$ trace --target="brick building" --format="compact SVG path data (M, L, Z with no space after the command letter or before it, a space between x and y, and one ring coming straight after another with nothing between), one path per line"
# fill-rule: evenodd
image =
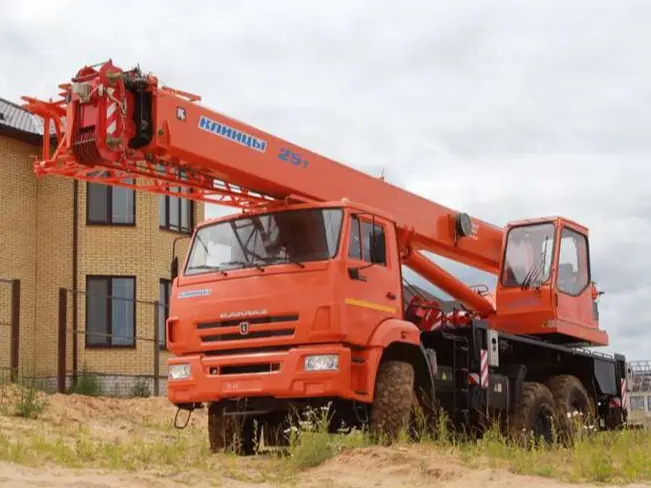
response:
M174 239L189 234L194 224L204 219L204 207L188 200L55 177L36 178L32 170L32 157L40 153L42 121L12 103L0 98L0 245L2 250L0 264L0 287L0 370L10 368L11 348L11 324L17 325L16 317L11 317L11 280L20 280L19 345L16 349L20 374L44 380L47 385L54 384L57 371L58 344L57 327L60 310L59 289L68 289L64 302L67 307L66 374L79 376L85 371L96 373L105 388L114 388L117 379L123 385L140 375L149 381L157 369L153 366L154 350L159 349L160 378L165 376L165 351L154 343L156 314L154 301L162 302L158 325L163 331L165 304L168 300L169 266ZM177 254L184 254L188 242L187 238L177 243Z

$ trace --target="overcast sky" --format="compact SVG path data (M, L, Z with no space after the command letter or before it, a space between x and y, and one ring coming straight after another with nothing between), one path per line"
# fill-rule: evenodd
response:
M378 177L383 170L391 182L443 204L501 225L516 219L561 213L591 228L592 275L606 293L601 300L601 321L612 337L612 347L634 359L651 359L651 315L645 307L651 303L651 192L648 188L651 171L651 1L407 1L194 1L134 1L121 11L100 1L0 0L0 97L18 101L21 95L54 96L59 82L67 81L79 67L111 58L123 68L139 63L173 87L202 94L205 105ZM492 280L471 270L447 266L469 282Z

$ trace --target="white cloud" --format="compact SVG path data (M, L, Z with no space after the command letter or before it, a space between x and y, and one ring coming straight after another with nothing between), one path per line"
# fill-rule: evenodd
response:
M120 66L139 64L172 86L203 95L205 105L376 176L384 170L390 182L449 206L501 225L513 219L560 213L590 227L594 277L608 293L602 298L602 324L613 338L613 347L635 357L651 357L651 321L643 309L651 294L651 206L648 187L651 175L651 81L647 47L651 42L651 3L640 1L585 1L399 2L355 2L333 1L323 4L294 0L229 2L209 0L190 3L141 1L122 8L108 8L105 1L0 1L0 96L17 101L22 94L48 97L81 66L111 58ZM448 265L470 282L476 275L463 267Z

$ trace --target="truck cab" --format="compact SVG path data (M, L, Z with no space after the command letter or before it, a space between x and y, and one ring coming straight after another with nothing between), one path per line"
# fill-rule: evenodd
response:
M367 402L372 402L376 367L383 350L393 341L419 343L419 332L413 324L401 320L403 310L400 266L395 225L388 216L345 202L299 204L243 213L202 223L196 228L183 265L174 279L170 312L167 322L167 347L175 356L169 360L168 398L178 406L242 397L305 398L325 397Z

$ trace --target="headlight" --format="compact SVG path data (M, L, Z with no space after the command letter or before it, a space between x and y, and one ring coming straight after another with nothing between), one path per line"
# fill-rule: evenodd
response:
M191 373L191 368L190 364L184 363L186 364L177 364L169 365L168 370L168 378L174 380L182 379L186 379L190 377Z
M336 354L331 354L327 355L314 355L306 356L304 362L304 369L307 371L330 371L338 369L339 356Z

